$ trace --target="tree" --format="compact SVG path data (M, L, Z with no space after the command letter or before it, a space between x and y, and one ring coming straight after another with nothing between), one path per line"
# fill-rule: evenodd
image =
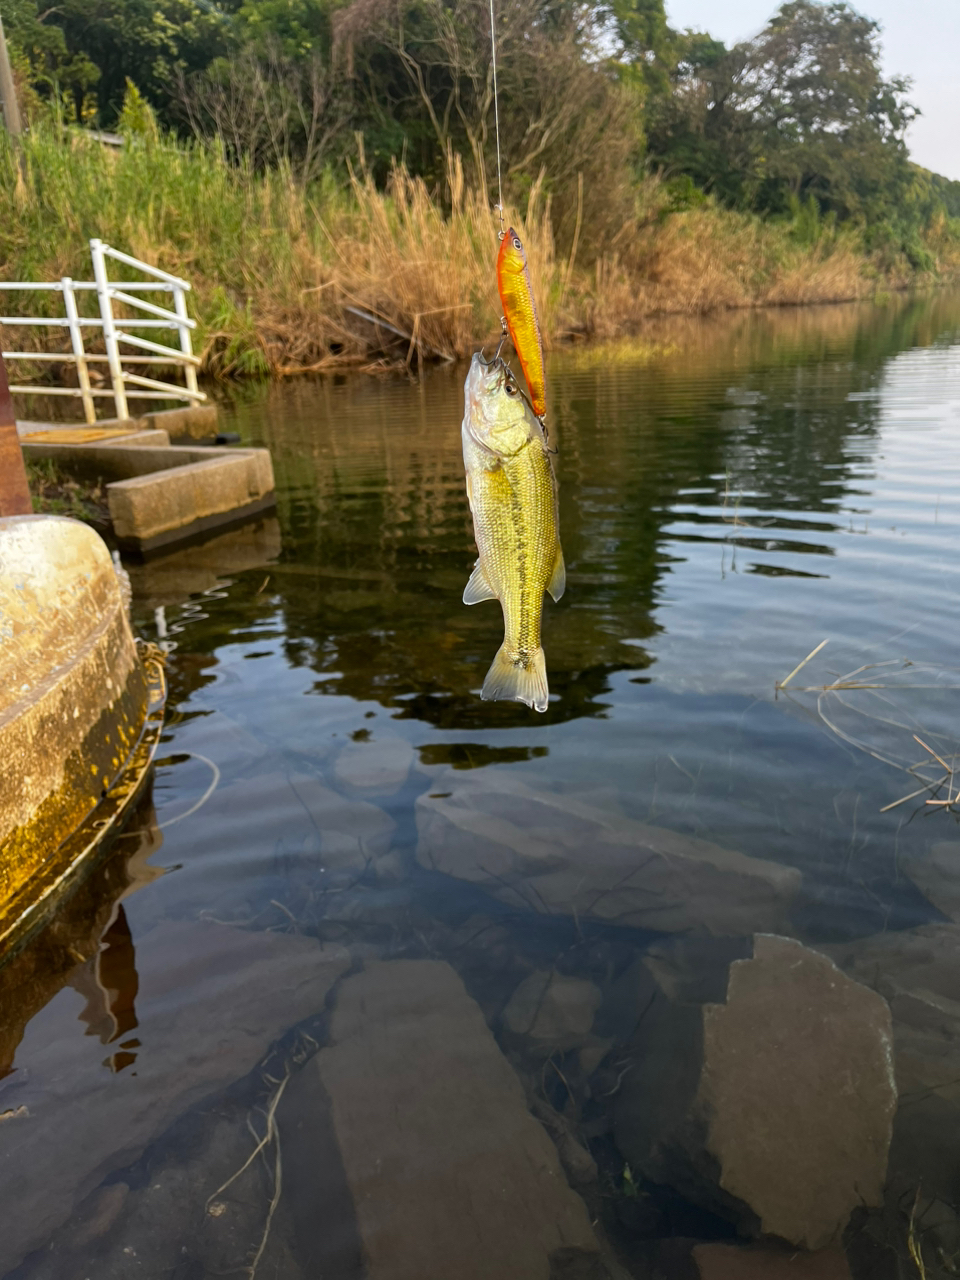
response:
M39 9L39 0L8 0L4 7L5 23L16 61L26 69L30 89L42 98L63 97L71 103L77 120L82 121L95 110L95 101L91 100L91 93L100 78L100 70L84 51L69 51L64 30L49 19L59 14L59 10Z
M652 149L658 160L687 169L724 198L765 211L780 212L813 196L822 210L833 210L840 218L869 218L891 205L910 179L903 133L918 111L906 100L910 82L900 77L884 79L879 66L879 26L844 3L817 4L810 0L793 0L783 5L759 36L726 52L704 39L689 44L673 71L674 92L651 130Z
M162 112L167 106L175 72L188 72L204 67L231 47L232 29L228 16L210 3L202 8L190 0L64 0L56 6L40 8L39 0L12 0L11 35L16 46L28 56L37 87L46 94L58 93L72 100L78 121L88 115L87 94L95 91L97 115L102 126L114 124L122 107L128 78Z
M601 223L607 225L630 210L626 189L641 139L637 98L621 85L603 49L597 11L572 0L497 0L495 10L501 161L506 196L522 204L532 184L544 180L562 242L570 243L578 225L589 240ZM450 150L471 158L477 181L494 190L497 162L489 10L488 0L356 0L334 18L335 50L354 82L359 114L374 127L364 126L367 154L384 165L399 151L414 171L439 182ZM380 154L370 146L372 132L375 143L383 139Z
M333 156L348 122L348 102L342 86L318 52L300 59L287 56L275 44L260 53L250 46L234 59L219 59L207 71L179 78L177 94L183 113L196 137L217 137L234 163L249 163L255 168L285 165L303 187L317 178Z

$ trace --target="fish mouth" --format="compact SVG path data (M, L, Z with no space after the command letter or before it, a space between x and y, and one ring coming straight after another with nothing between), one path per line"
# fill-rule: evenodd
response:
M500 353L506 339L505 334L491 359L487 360L482 349L474 354L465 389L474 415L485 417L482 406L485 398L495 396L506 384L513 388L513 393L526 404L536 418L531 402L510 365L504 360ZM471 434L476 439L476 433L471 429Z
M513 373L500 354L500 347L490 360L485 359L483 351L474 354L468 382L468 393L475 409L478 409L482 398L496 393L507 379L513 380Z

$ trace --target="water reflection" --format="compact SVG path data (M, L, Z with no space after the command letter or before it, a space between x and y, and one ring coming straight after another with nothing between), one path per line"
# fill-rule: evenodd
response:
M894 300L886 309L845 307L747 317L697 328L698 358L690 360L687 332L682 352L646 364L555 360L552 395L560 449L561 517L571 591L555 610L548 606L545 639L555 699L548 723L604 713L613 673L646 668L656 657L662 605L689 543L720 544L720 572L806 579L829 577L824 561L835 557L839 507L854 513L870 479L881 410L880 385L890 353L936 339L953 318L948 301ZM275 571L287 657L318 672L317 693L370 698L437 727L513 727L525 723L522 708L477 706L476 697L497 619L462 609L458 600L474 555L459 449L462 369L434 371L410 390L351 380L270 389L263 403L237 411L243 434L271 447L281 488L285 547Z
M134 942L123 906L118 902L101 937L97 953L70 977L69 982L87 1001L78 1018L87 1025L87 1035L96 1035L105 1046L130 1034L138 1025L135 1007L138 983ZM139 1040L129 1038L104 1062L117 1072L135 1062Z
M548 748L544 746L536 747L509 746L497 747L482 743L459 742L455 743L428 743L419 748L420 761L427 766L448 765L454 769L467 770L480 768L493 764L514 764L548 756Z
M65 987L73 988L86 1002L77 1017L104 1045L126 1038L137 1025L135 1003L138 986L135 948L123 903L132 894L154 882L163 872L149 862L163 844L157 825L150 791L138 804L123 833L114 842L108 854L65 903L48 925L0 970L0 1079L11 1071L26 1025ZM133 1063L136 1043L128 1041L103 1064L117 1071Z

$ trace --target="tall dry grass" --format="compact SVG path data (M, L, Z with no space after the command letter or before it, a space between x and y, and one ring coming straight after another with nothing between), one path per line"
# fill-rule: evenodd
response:
M328 176L304 191L283 169L260 172L230 164L217 148L155 139L112 152L86 136L40 129L26 139L20 159L0 137L0 269L7 280L89 278L88 238L95 237L193 281L204 369L215 374L289 373L348 364L374 366L436 356L460 358L498 335L500 308L495 288L496 225L485 196L467 184L459 158L450 156L445 189L433 191L398 166L385 191L378 189L360 164L345 185ZM854 230L821 229L811 240L788 221L773 222L707 205L669 213L667 189L653 178L638 186L635 213L586 258L556 252L550 207L542 177L533 185L526 208L507 212L526 244L547 346L574 336L608 338L632 332L650 316L758 306L854 300L920 280L905 259L866 254ZM931 228L927 247L937 266L925 281L952 277L960 266L960 244L953 228L944 221ZM40 329L16 335L22 344L39 338Z

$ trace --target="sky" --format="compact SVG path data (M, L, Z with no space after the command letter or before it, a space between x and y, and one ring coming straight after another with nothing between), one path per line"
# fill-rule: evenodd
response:
M923 112L908 131L907 142L913 161L957 181L960 177L960 0L853 0L853 7L880 23L884 74L909 76L914 83L909 98ZM757 33L780 4L775 0L665 0L669 23L676 29L705 30L728 45Z

